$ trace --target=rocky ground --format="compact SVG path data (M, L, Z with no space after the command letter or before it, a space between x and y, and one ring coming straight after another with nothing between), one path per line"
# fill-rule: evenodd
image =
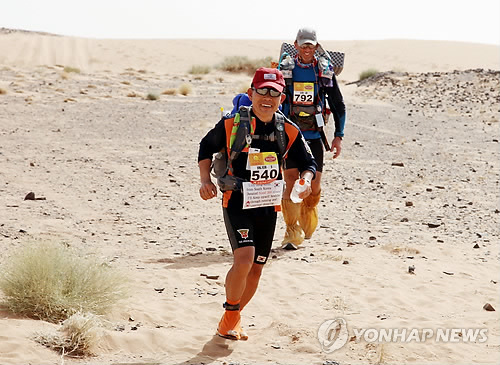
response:
M428 117L438 117L441 112L443 115L458 116L474 119L484 123L498 123L500 112L500 71L479 69L462 71L421 73L391 72L379 73L369 78L354 83L361 87L357 94L404 105L408 108L408 116L419 113Z

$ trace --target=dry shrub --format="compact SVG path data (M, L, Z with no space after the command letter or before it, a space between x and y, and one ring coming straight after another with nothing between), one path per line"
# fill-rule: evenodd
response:
M179 88L179 92L180 94L185 96L189 95L192 91L192 89L191 85L187 83L183 83Z
M146 97L147 100L159 100L160 97L159 94L153 92L149 92Z
M93 314L77 312L63 322L58 334L51 334L37 333L33 336L35 341L49 348L58 352L63 355L74 357L81 357L95 354L95 350L102 336L102 323L99 317Z
M193 65L189 71L187 72L194 75L206 74L210 73L211 69L209 66L197 65Z
M176 89L172 88L171 89L167 89L162 92L163 95L176 95L177 91Z
M371 68L373 69L368 69L360 73L359 78L359 80L363 80L370 77L375 75L375 74L379 73L379 71L375 69Z
M126 282L123 275L93 258L79 256L76 251L62 244L50 242L35 242L23 246L14 254L0 270L0 289L4 294L5 301L4 305L12 312L20 315L55 323L61 322L77 312L81 312L97 314L106 314L126 293Z
M224 59L224 61L216 67L224 71L235 73L245 73L249 75L253 75L258 68L263 67L270 67L272 61L272 57L268 57L261 59L250 60L247 56L232 56Z
M71 67L69 66L65 66L67 67L64 67L63 71L67 73L79 73L81 72L79 68Z

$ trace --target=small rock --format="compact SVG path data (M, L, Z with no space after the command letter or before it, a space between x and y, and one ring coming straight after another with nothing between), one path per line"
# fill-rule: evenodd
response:
M413 274L415 274L415 267L416 266L412 265L408 267L408 273Z
M275 349L281 349L281 346L277 344L272 344L271 347Z
M449 275L454 275L454 273L452 272L443 271L444 274Z
M405 206L409 207L413 206L413 202L410 201L406 201L405 204Z
M407 218L403 218L402 217L401 222L407 222L410 220Z
M164 288L154 288L155 291L159 293L161 293L166 289Z
M207 246L206 251L216 251L216 248L212 247L208 247Z
M206 277L207 279L216 280L219 278L219 275L206 275Z
M404 163L400 162L394 162L393 161L392 166L403 167L404 167Z
M24 200L35 200L35 194L34 192L30 192L25 196Z
M481 248L480 247L477 243L472 247L475 249Z
M489 311L495 311L494 307L491 304L487 303L483 306L483 308L484 310Z
M427 226L430 228L436 228L440 227L441 224L437 223L427 223Z
M346 265L350 263L349 262L348 260L344 260L342 264Z

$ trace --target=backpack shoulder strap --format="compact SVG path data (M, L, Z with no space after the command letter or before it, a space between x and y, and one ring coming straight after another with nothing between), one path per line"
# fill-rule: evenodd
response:
M285 128L285 119L284 115L280 112L276 112L278 113L275 113L275 123L276 137L280 152L280 153L283 157L286 154L287 150L287 138Z
M283 131L278 131L277 135L280 151L284 151L282 153L283 158L286 158L289 150L296 139L300 134L300 130L297 125L284 116L282 112L278 110L276 114L277 127L279 125L283 126Z
M250 118L251 120L250 110L251 108L245 106L241 106L233 121L233 124L229 140L228 151L228 167L230 166L232 161L237 158L239 154L247 145L251 143L251 139L252 137L251 133Z

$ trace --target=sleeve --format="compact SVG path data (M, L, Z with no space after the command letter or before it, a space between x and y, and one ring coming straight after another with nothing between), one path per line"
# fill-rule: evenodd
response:
M314 176L316 175L317 165L309 146L303 136L299 130L299 133L294 141L291 146L288 152L288 157L296 163L299 168L300 174L304 171L308 170L312 172Z
M335 129L334 136L339 137L344 137L344 129L346 117L345 105L343 99L343 97L340 90L335 76L332 77L333 84L332 86L324 87L327 95L328 104L332 112L334 118L335 124Z
M209 159L212 160L213 155L221 150L225 147L226 142L225 119L222 119L203 137L199 144L198 162L205 159Z

